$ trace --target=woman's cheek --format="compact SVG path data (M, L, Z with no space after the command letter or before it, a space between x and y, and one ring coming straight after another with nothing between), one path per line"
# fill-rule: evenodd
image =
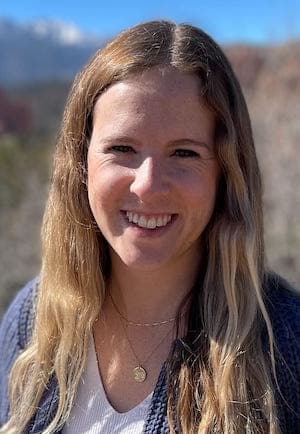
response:
M102 208L106 207L110 208L121 201L124 194L126 194L126 188L129 184L127 171L123 168L119 166L108 167L104 165L100 170L98 166L97 171L91 171L88 177L88 191L90 204L92 208Z

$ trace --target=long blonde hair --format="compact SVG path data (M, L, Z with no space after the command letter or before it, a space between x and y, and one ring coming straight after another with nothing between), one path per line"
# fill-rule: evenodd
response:
M89 206L86 185L86 160L93 119L93 108L99 95L111 84L128 76L159 65L168 66L197 75L208 107L214 112L217 120L215 143L215 151L222 173L214 215L205 231L206 268L193 290L187 337L179 358L168 357L168 416L171 433L178 426L183 433L279 433L272 382L272 368L274 364L272 327L263 300L262 285L265 274L260 172L258 166L247 108L238 82L229 63L218 45L204 32L190 25L178 25L164 21L155 21L136 26L123 32L97 53L90 62L76 78L67 102L55 156L53 177L42 228L43 258L35 325L31 341L26 350L16 360L10 376L10 399L11 417L2 432L21 433L34 414L47 384L54 375L57 379L60 393L56 415L44 433L48 434L64 424L70 413L79 380L85 366L88 337L105 297L105 280L111 271L106 242L97 227ZM261 334L263 326L268 330L271 358L262 349Z

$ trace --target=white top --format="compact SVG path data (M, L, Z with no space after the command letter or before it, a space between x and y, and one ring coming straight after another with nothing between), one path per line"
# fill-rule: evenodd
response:
M69 420L63 427L62 434L98 434L102 433L109 434L119 433L124 434L142 434L147 411L152 398L152 393L143 401L138 405L126 413L119 413L112 407L108 400L104 390L100 374L99 373L93 339L91 337L88 353L87 365L80 383L78 389L75 401Z

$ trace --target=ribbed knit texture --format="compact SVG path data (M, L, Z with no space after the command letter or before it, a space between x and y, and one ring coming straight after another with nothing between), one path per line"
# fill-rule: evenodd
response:
M25 346L28 341L32 329L34 313L34 300L37 289L38 280L36 279L28 283L17 295L14 301L9 308L6 313L1 324L0 335L0 427L6 419L8 411L7 386L8 374L13 363L18 354Z
M281 395L276 391L276 399L282 432L284 434L300 434L300 296L293 292L283 279L273 276L267 283L265 290L265 297L268 311L272 322L277 349L276 354L277 376ZM35 280L26 285L19 293L4 317L0 329L0 426L6 421L8 417L7 380L13 362L28 341L32 328L32 323L34 316L33 300L37 291L37 281ZM169 432L166 413L167 401L165 364L159 376L148 411L144 428L144 434L165 434ZM23 434L34 434L41 433L49 424L54 417L57 406L59 392L56 380L54 376L45 391L35 415Z

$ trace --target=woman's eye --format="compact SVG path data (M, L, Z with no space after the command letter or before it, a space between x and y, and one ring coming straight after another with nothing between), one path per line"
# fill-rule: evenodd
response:
M199 154L196 152L192 150L188 149L177 149L176 151L175 149L174 155L176 156L185 158L190 157L199 157Z
M110 150L111 148L112 151L124 153L130 152L134 152L134 150L131 146L127 145L114 145L115 146L111 146Z

